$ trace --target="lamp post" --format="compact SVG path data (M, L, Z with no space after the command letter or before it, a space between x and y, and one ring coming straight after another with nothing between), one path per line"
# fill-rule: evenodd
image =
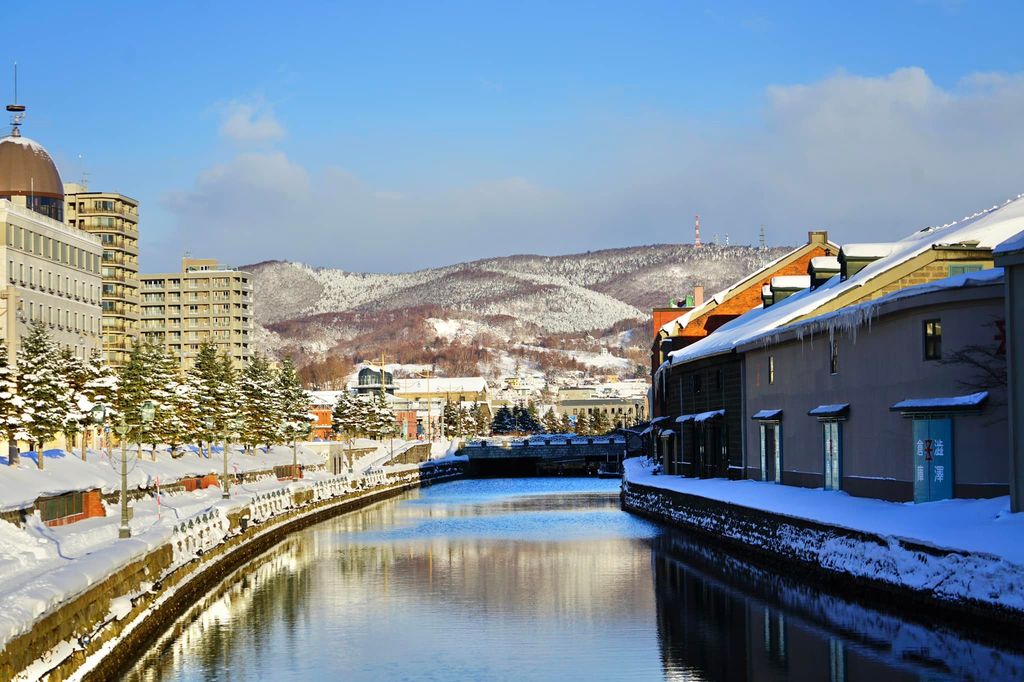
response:
M129 424L123 421L114 428L121 441L121 524L119 530L119 538L129 538L131 534L129 523L129 511L127 497L127 454L126 445L127 437L131 430L136 428L140 430L140 435L146 424L152 421L155 414L155 406L151 400L147 400L140 406L140 424ZM102 408L100 419L105 418L105 408ZM96 416L94 407L94 420Z
M240 423L234 419L226 422L226 430L223 436L224 462L223 466L222 487L222 499L226 499L230 498L230 487L228 467L228 455L229 443L236 438L240 429Z

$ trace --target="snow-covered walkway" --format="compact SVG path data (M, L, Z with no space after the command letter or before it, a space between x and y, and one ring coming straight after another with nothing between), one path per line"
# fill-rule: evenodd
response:
M1010 514L1007 496L988 499L956 499L919 504L890 502L874 499L853 497L843 492L801 488L751 480L699 479L653 474L653 469L644 457L625 460L625 477L628 482L690 494L761 510L889 537L896 537L942 548L994 555L1024 567L1024 514Z

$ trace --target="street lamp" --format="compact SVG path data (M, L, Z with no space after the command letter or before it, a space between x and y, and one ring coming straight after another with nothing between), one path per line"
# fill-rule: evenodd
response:
M222 498L226 499L230 498L230 486L228 468L228 455L229 443L237 436L241 426L238 420L233 419L225 423L226 430L223 437L224 460L222 482Z
M130 518L127 497L127 454L126 445L127 437L131 430L137 428L143 430L146 424L150 423L155 415L155 406L151 400L147 400L140 406L140 424L129 424L123 421L123 414L121 423L116 426L115 430L121 441L121 524L119 530L119 538L129 538L131 534L129 523ZM105 417L105 407L97 406L101 409L98 413L95 407L92 413L94 421L98 416L101 422Z

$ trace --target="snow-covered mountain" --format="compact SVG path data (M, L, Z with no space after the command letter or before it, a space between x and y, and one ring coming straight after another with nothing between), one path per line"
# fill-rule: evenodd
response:
M785 252L785 247L762 250L746 246L719 246L711 244L695 250L691 245L649 245L558 256L520 255L487 259L407 273L358 273L275 260L243 267L254 275L258 347L264 352L297 356L300 361L321 359L329 352L360 361L383 352L410 356L396 359L405 362L443 361L451 346L477 350L483 364L494 352L532 353L536 363L559 355L542 352L543 347L583 351L567 357L584 365L608 365L605 349L621 357L625 346L647 347L650 309L692 292L695 285L703 285L708 295ZM600 362L588 363L589 353L599 353Z

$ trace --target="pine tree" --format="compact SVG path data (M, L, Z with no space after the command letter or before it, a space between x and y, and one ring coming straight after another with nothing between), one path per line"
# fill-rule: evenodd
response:
M394 413L384 393L377 392L370 402L370 408L368 412L368 430L373 438L380 440L393 436L397 431L397 424Z
M22 397L17 394L17 383L15 370L9 366L7 349L5 344L0 340L0 432L7 443L14 443L18 440L24 440L28 438L23 428L26 404ZM18 463L17 446L8 450L9 465L13 466Z
M585 412L581 412L577 417L575 428L576 435L581 436L586 436L591 434L591 428L590 421L587 414Z
M59 365L60 371L67 385L67 391L64 397L65 405L65 417L62 429L66 447L73 455L76 440L79 433L84 429L88 412L91 406L85 395L85 385L89 378L89 372L86 361L74 355L69 348L59 350ZM84 444L81 459L85 460Z
M489 424L487 417L484 411L481 407L479 403L475 403L471 411L471 416L473 420L473 431L474 435L481 436L489 435L490 431Z
M68 384L61 372L60 354L56 345L50 338L42 322L34 322L18 353L18 393L25 401L25 429L33 448L37 450L37 466L43 468L42 449L64 426L68 416L68 404L67 400Z
M553 408L549 408L544 416L543 423L545 431L549 433L558 433L562 425Z
M152 369L150 365L151 352L148 344L137 344L131 350L128 362L119 368L118 379L118 388L114 400L114 410L117 415L116 423L135 425L141 425L141 405L149 399L152 380ZM128 433L121 437L127 439L141 439L141 433Z
M276 426L279 422L277 416L279 411L277 397L276 378L265 357L257 353L253 357L251 362L239 374L239 391L241 398L240 416L241 426L241 440L248 452L253 452L257 444L263 443L269 446L275 439Z
M611 428L611 424L608 416L596 408L591 420L590 427L591 435L605 435Z
M291 359L286 359L278 373L277 380L282 409L281 434L285 442L291 442L307 434L310 426L309 411L309 398L302 386Z
M562 415L561 420L560 431L567 434L574 433L575 429L575 424L573 420L570 415L566 413Z
M491 424L491 432L497 435L512 433L516 427L515 420L512 411L507 406L503 406L498 409Z
M335 433L340 435L344 435L349 439L353 438L357 431L357 426L355 418L355 398L346 391L342 391L339 395L332 411L332 428Z
M103 405L106 409L106 418L112 418L115 411L113 405L117 389L117 375L104 361L101 352L95 349L86 363L87 378L82 392L89 405L90 411L94 405ZM87 429L92 425L90 416L87 412L85 421ZM85 456L86 446L83 443L83 460Z
M194 363L186 378L192 394L203 409L202 416L195 425L201 454L204 442L212 442L223 432L228 418L229 402L228 389L224 386L223 365L212 342L206 340L201 343Z
M163 347L153 345L148 352L153 368L153 386L150 394L156 408L153 422L146 433L152 434L154 459L156 450L156 440L169 445L171 457L176 457L178 447L187 442L196 429L199 413L199 405L194 396L192 387L182 374L178 360Z

